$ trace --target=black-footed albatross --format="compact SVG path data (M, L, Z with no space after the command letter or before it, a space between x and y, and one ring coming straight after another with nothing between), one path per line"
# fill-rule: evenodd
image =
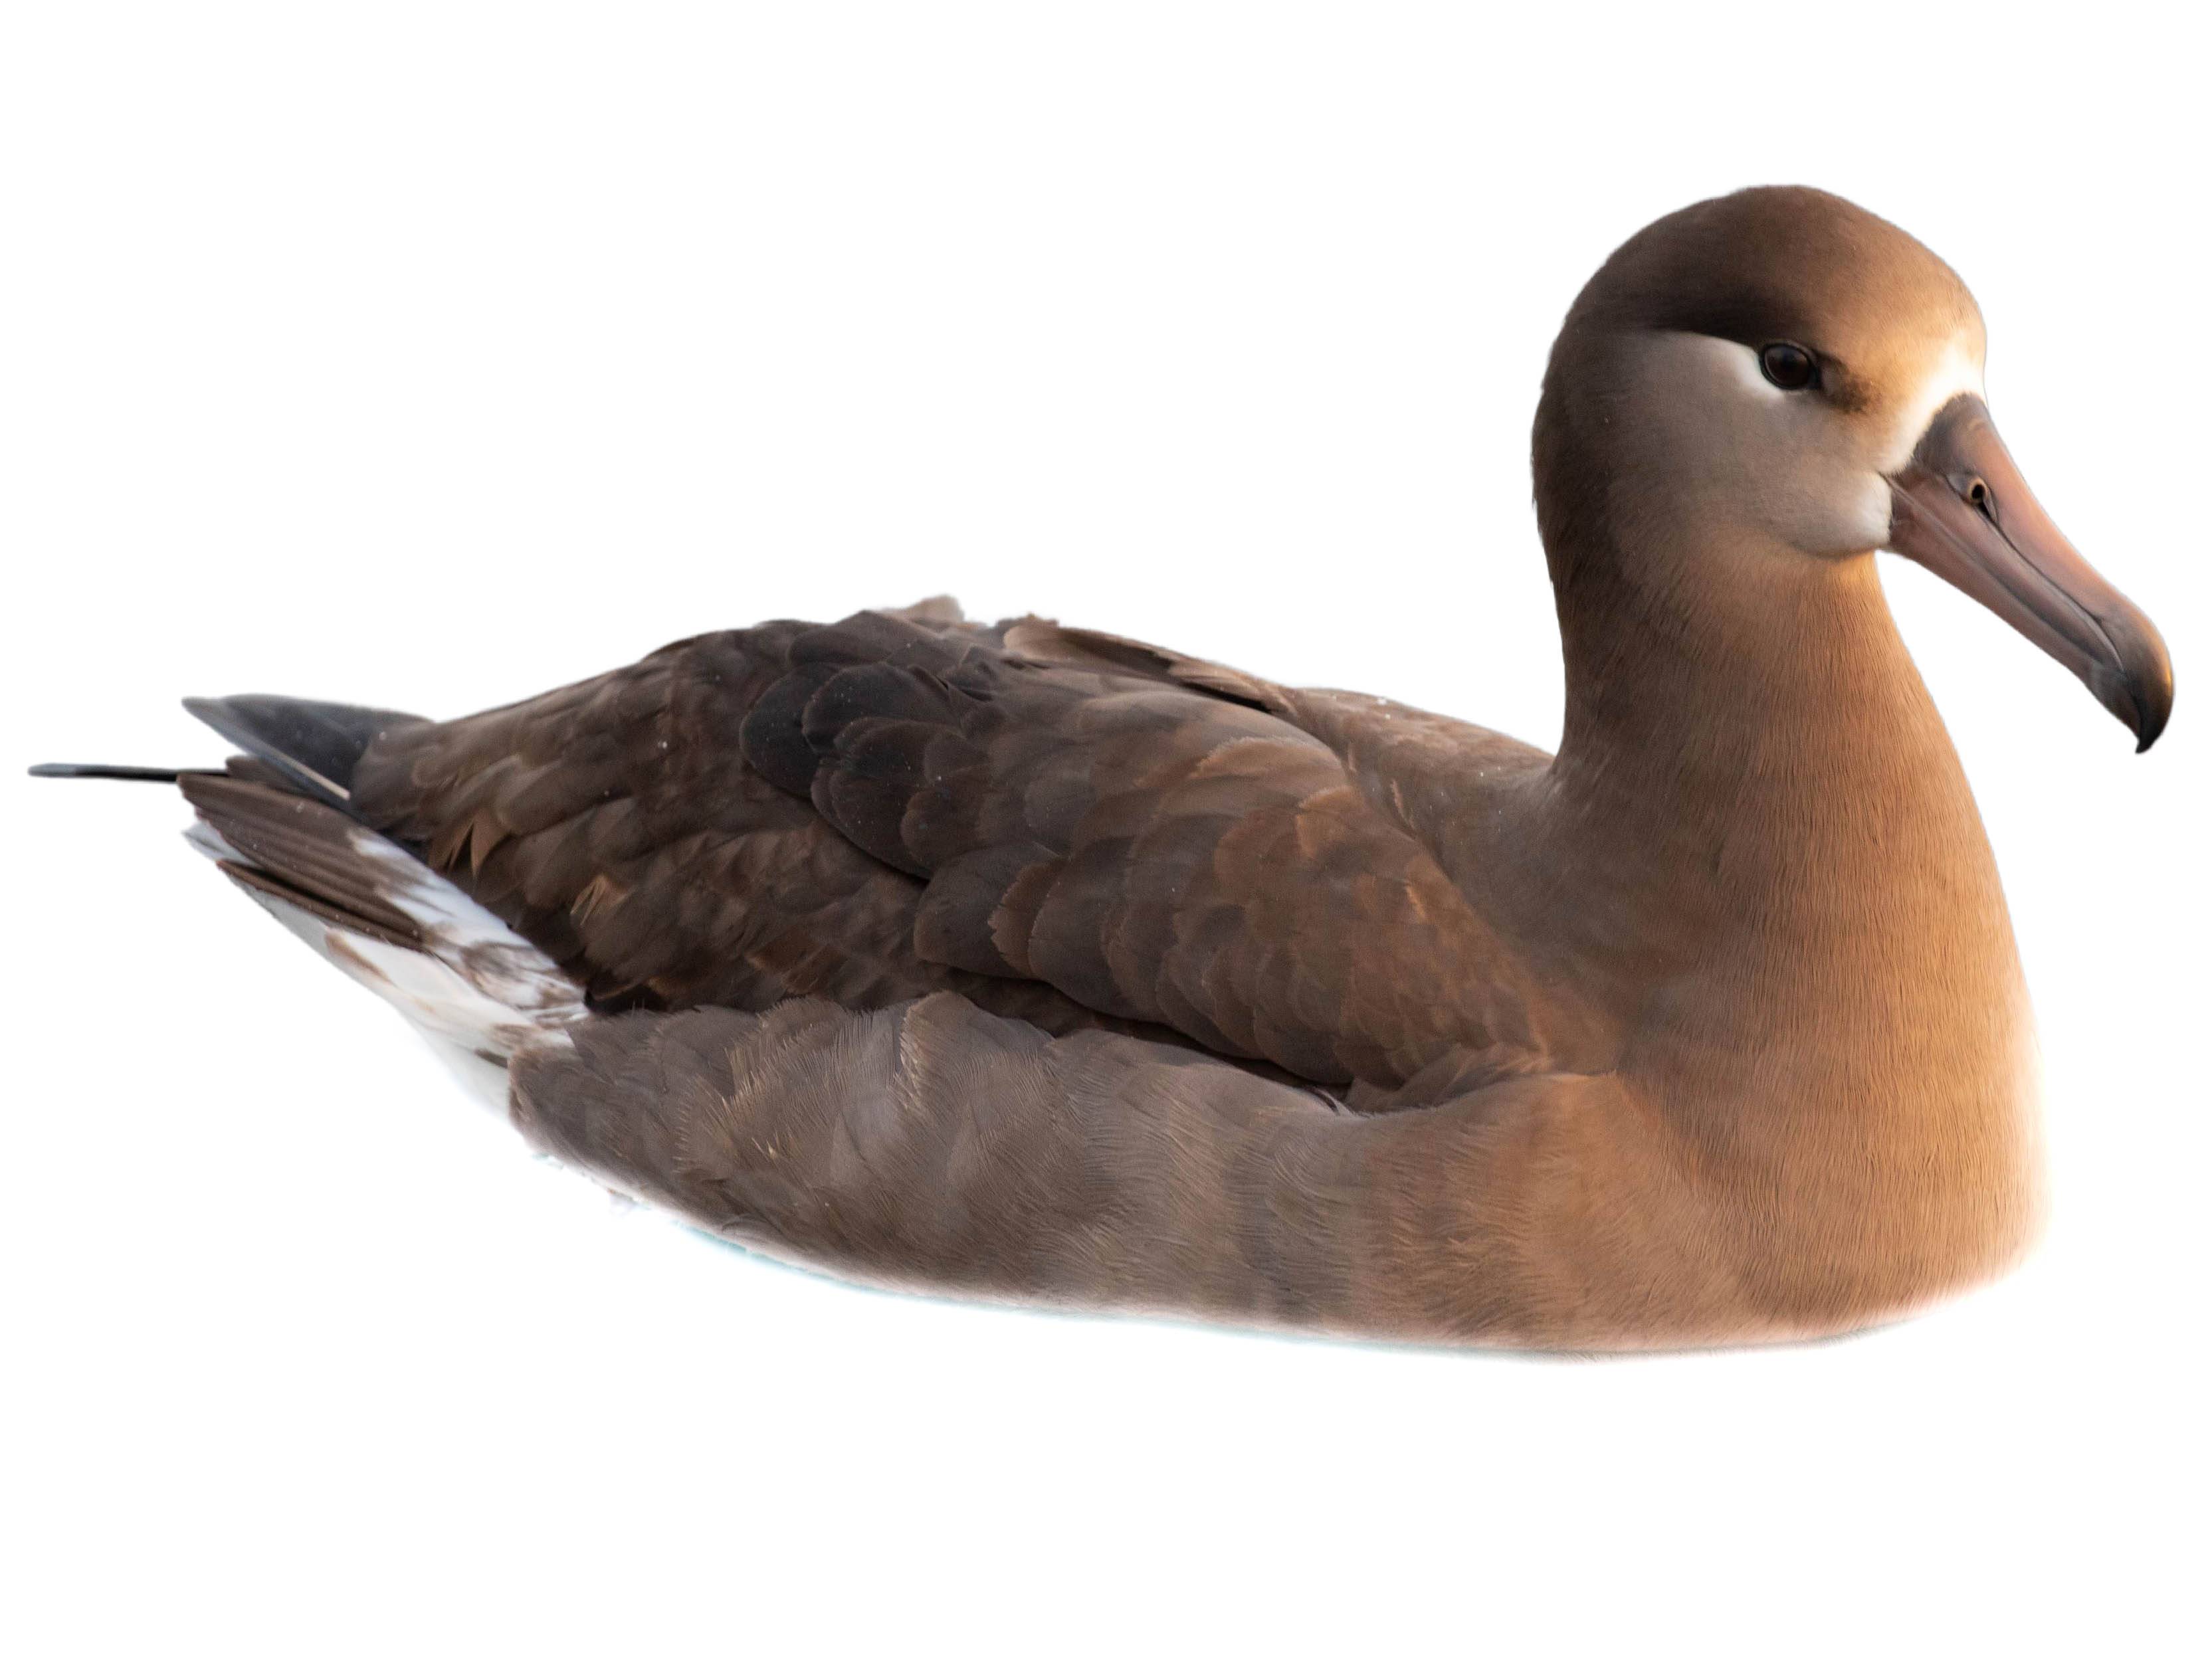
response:
M1159 647L1036 619L974 624L949 602L699 635L599 678L453 721L264 696L188 705L243 751L222 771L169 772L199 815L192 836L250 896L491 1083L536 1146L731 1240L862 1280L1060 1306L1141 1310L1394 1338L1590 1350L1795 1339L1883 1322L2005 1269L2038 1226L2039 1156L2030 1020L1998 873L1957 758L1885 606L1872 556L1885 546L1934 568L2068 665L2148 749L2168 717L2172 670L2155 629L2081 561L2028 493L1984 407L1982 319L1955 274L1905 233L1831 194L1766 187L1694 204L1619 248L1575 301L1552 354L1534 429L1534 497L1564 641L1567 706L1559 753L1369 696L1285 687Z

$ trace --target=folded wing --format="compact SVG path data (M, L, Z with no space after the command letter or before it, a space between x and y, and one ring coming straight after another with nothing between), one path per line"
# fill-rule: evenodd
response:
M1062 1032L1105 1024L1148 1030L1331 1086L1397 1084L1455 1054L1510 1055L1530 1043L1524 1009L1497 970L1504 953L1416 836L1369 803L1334 750L1294 722L1290 702L1261 682L1136 644L1025 622L999 629L872 611L824 628L783 623L687 641L602 678L461 721L396 726L371 742L351 780L351 809L418 852L565 965L600 1006L761 1007L803 994L861 1010L951 988L988 1009Z

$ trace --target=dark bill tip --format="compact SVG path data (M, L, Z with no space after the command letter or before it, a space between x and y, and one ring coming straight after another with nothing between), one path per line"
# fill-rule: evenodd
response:
M1974 598L2075 673L2104 707L2133 731L2141 753L2158 739L2170 717L2173 692L2171 658L2155 625L2084 560L2042 509L1997 434L1979 397L1963 393L1938 412L1906 465L1892 477L1893 507L1890 545Z
M2148 750L2161 735L2170 717L2173 699L2172 666L2164 642L2154 629L2141 630L2130 625L2130 617L2109 616L2098 619L2113 647L2116 665L2089 684L2100 701L2136 734L2138 754Z

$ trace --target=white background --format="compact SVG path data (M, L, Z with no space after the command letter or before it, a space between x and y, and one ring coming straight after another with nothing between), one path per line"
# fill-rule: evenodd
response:
M2206 581L2203 39L2109 4L2048 26L2013 7L1664 8L1608 21L1352 6L847 7L15 6L0 38L0 538L4 538L5 1062L0 1644L16 1652L637 1651L1340 1650L2169 1652L2203 1638L2206 1237ZM706 1243L542 1165L461 1097L398 1020L282 935L179 842L182 805L164 790L26 783L31 760L214 761L178 695L268 689L456 714L600 670L689 631L956 592L980 615L1038 610L1298 680L1380 690L1551 743L1560 715L1557 642L1528 503L1525 436L1551 332L1605 252L1660 212L1747 182L1830 186L1920 234L1975 287L1989 320L1996 414L2053 515L2167 633L2183 684L2172 731L2147 758L2063 670L1932 577L1885 560L1893 602L1978 790L2045 1034L2057 1219L2036 1261L2008 1284L1896 1330L1788 1351L1596 1363L1413 1352L972 1309L855 1291Z

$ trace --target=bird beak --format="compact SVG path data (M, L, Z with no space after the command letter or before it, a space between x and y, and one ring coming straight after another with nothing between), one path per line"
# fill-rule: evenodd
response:
M1893 477L1889 548L1920 563L1984 604L2080 678L2103 705L2136 734L2139 753L2152 746L2166 723L2172 700L2172 673L2166 647L2148 618L2101 578L2071 545L2032 495L1978 396L1961 393L1939 410L1905 465Z

